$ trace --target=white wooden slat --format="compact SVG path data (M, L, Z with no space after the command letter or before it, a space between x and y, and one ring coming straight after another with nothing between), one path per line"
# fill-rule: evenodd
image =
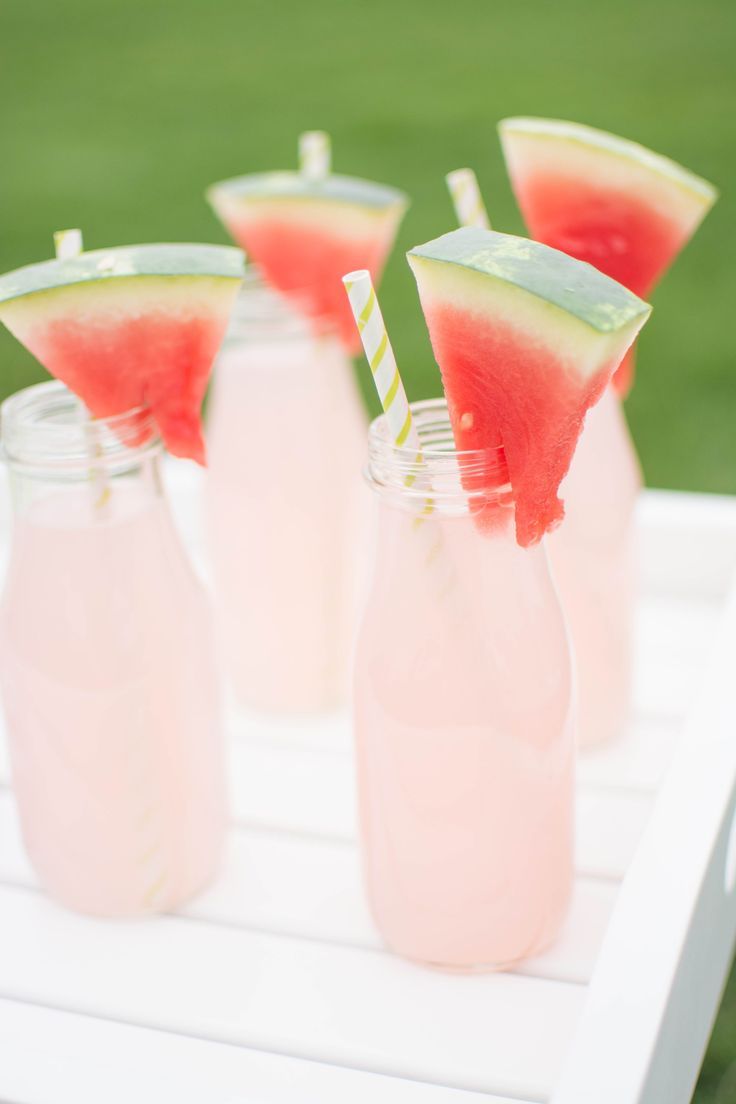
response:
M352 841L355 837L357 820L354 771L351 757L323 750L237 741L231 743L230 767L232 812L236 822L272 829Z
M534 977L556 979L587 984L592 976L610 919L613 913L618 892L618 885L601 883L577 877L569 915L563 929L554 945L545 953L529 960L521 965L516 972Z
M206 472L196 464L167 456L163 468L163 478L168 498L178 527L186 544L198 548L203 545L205 529L204 506L204 493Z
M642 590L651 593L682 595L688 593L717 600L725 599L736 564L736 496L729 496L646 490L637 503L638 555Z
M228 731L234 739L273 746L294 747L304 750L309 749L346 754L352 754L352 729L349 711L339 710L324 715L295 717L291 715L264 714L246 709L229 699L226 709L226 720Z
M364 899L357 849L346 844L295 836L235 830L231 834L223 871L211 887L184 910L185 915L213 923L225 923L251 929L380 951L382 943L371 921ZM589 981L616 898L617 885L578 878L570 913L562 934L549 951L525 964L519 971L529 976L582 983ZM36 888L38 883L22 845L16 812L9 791L0 792L0 882Z
M478 1104L477 1094L300 1060L15 1002L0 1000L0 1098L9 1104L174 1104L377 1104ZM520 1104L498 1096L483 1096L486 1104Z
M723 606L723 600L669 593L664 595L655 592L641 591L636 608L636 646L640 651L640 658L647 659L658 653L677 654L689 661L693 655L701 657L712 641L712 635L719 623Z
M140 923L105 923L68 914L36 892L0 887L3 938L0 944L0 996L246 1046L260 1050L455 1087L542 1100L550 1094L583 1006L584 987L506 974L455 976L420 968L387 955L250 932L171 917Z
M9 786L11 778L8 747L5 733L4 718L0 709L0 785Z
M736 584L714 644L713 659L645 833L624 882L591 984L589 1001L554 1097L554 1104L629 1104L688 1104L709 1035L736 938L736 887L730 878L736 849L736 682L733 665L736 654Z
M679 726L671 721L653 720L634 720L618 740L582 749L577 762L577 775L579 786L631 790L654 791L658 789L675 754L680 740Z
M718 620L718 608L713 605L691 601L656 601L645 595L639 602L636 615L633 662L632 713L634 719L681 720L688 709L707 655L710 642Z
M37 879L23 845L15 800L10 790L4 787L0 792L0 881L12 884L31 886L37 885Z
M606 789L582 788L578 790L576 811L577 825L577 852L576 865L579 873L591 877L619 880L625 875L635 854L645 830L655 803L656 795L637 791L623 792Z

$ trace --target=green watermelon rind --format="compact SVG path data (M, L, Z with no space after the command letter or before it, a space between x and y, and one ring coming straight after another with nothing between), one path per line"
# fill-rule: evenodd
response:
M651 312L649 304L586 262L579 261L562 252L530 239L469 227L458 229L410 250L407 256L412 267L418 261L443 262L480 275L494 278L510 289L515 288L553 307L598 333L611 334L635 324L641 325Z
M211 205L215 206L222 199L241 202L271 201L276 200L291 201L326 201L378 210L398 206L405 208L409 205L408 195L395 188L363 179L331 174L321 180L313 180L297 172L282 171L247 175L218 182L207 188L206 196Z
M77 258L56 259L23 267L0 277L0 305L30 297L36 302L54 292L79 286L89 289L94 283L148 278L157 283L162 280L171 290L172 282L187 283L205 278L240 282L245 274L245 258L241 250L235 247L181 243L127 246L81 253Z
M518 135L545 140L566 141L580 148L596 150L615 157L621 161L628 161L678 186L709 208L718 198L719 192L710 182L692 172L673 160L633 141L587 125L561 120L519 116L503 119L497 125L502 144L506 136Z

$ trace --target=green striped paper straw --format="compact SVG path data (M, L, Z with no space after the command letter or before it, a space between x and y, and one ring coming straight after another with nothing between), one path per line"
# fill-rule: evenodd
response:
M462 168L447 174L445 178L453 203L459 224L464 227L472 227L489 230L491 226L487 211L481 195L476 175L471 168Z
M364 269L344 275L343 281L381 404L383 408L394 444L399 447L406 446L421 452L419 438L414 425L408 401L369 272Z
M314 181L324 180L329 174L331 170L331 142L329 134L324 131L310 131L302 133L299 137L299 162L301 175L308 179Z
M95 465L95 460L99 460L101 453L101 449L96 436L96 430L90 414L82 407L84 411L85 431L91 455L92 463L90 474L93 490L95 509L102 511L110 499L111 492L110 486L104 469ZM83 251L83 237L80 228L72 228L54 232L53 236L56 258L60 260L68 260L79 256Z

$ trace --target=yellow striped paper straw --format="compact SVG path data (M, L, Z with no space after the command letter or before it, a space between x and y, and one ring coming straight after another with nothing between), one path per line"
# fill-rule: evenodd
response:
M90 473L95 495L95 507L102 510L109 500L111 493L110 487L104 469L95 465L94 461L101 456L101 448L96 436L96 431L91 416L83 406L84 416L87 436L92 457L92 465ZM80 228L73 228L55 231L53 236L56 258L60 260L72 259L79 256L83 250L83 237Z
M344 275L343 281L380 400L383 408L394 444L400 447L407 446L420 451L420 442L412 417L408 401L369 272L364 269Z
M331 170L331 141L329 135L324 131L310 131L302 133L299 137L299 161L301 174L307 179L314 181L324 180L329 174Z
M408 447L415 452L414 464L420 464L423 459L421 444L372 282L370 274L367 270L360 270L344 275L343 281L379 397L394 444L399 447ZM436 561L443 546L442 532L433 528L427 537L430 541L426 556L427 565ZM423 530L427 521L436 508L430 493L424 497L422 510L413 523ZM444 564L444 575L449 571L449 578L439 578L438 591L443 594L449 591L454 583L454 570L446 557L439 557ZM404 481L407 488L414 483L416 476L411 472Z
M83 242L81 229L76 228L57 231L53 234L56 255L57 259L69 259L80 255L83 250Z
M445 177L459 224L464 227L474 227L482 229L491 229L491 224L480 191L476 175L471 168L462 168L449 173Z

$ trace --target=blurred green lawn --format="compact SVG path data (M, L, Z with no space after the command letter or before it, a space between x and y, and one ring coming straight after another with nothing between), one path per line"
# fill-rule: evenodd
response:
M297 133L314 126L332 132L336 170L400 185L414 200L384 282L382 303L412 398L436 394L439 388L404 250L454 225L442 175L466 163L476 168L497 229L522 230L508 186L494 129L497 118L519 112L581 120L634 138L679 160L720 186L723 197L654 297L655 313L640 342L638 381L627 410L650 485L736 493L736 372L730 318L736 296L733 255L734 203L731 182L736 164L736 7L728 0L620 0L603 4L585 0L515 3L486 0L377 0L359 5L340 0L171 0L5 0L0 31L0 93L3 151L0 173L0 271L47 257L54 228L81 225L89 248L148 240L226 240L201 198L207 183L232 174L295 164ZM732 985L696 1097L700 1104L728 1104L736 1099L736 1088L716 1090L728 1064L736 1059L736 986ZM4 331L0 335L0 394L8 393L44 374Z

